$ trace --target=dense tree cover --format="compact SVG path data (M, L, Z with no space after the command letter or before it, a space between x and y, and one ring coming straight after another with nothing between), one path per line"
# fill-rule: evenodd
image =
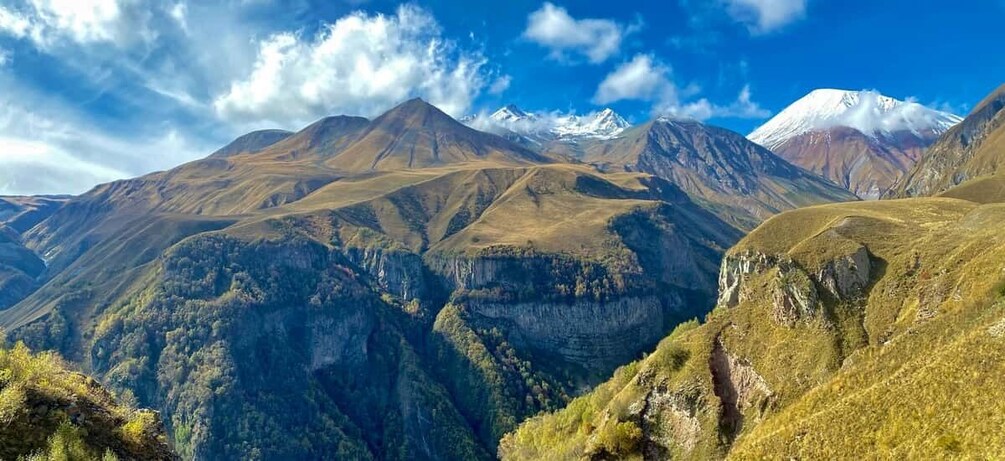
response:
M538 371L512 348L498 330L477 332L465 318L464 307L452 303L441 310L434 327L435 334L433 342L436 368L440 375L451 378L446 380L447 386L458 402L462 412L472 421L483 443L491 447L507 432L513 429L524 417L546 410L553 410L565 404L572 387L570 383L558 383L556 379Z
M159 270L156 283L127 302L107 308L87 335L90 367L113 387L133 393L142 404L162 408L177 451L185 458L261 459L316 458L343 459L490 458L440 383L426 371L432 369L405 334L415 328L394 297L382 296L338 254L310 240L250 243L220 236L193 239L172 249ZM67 326L63 314L70 306L66 305L17 334L48 347L61 347L56 332Z

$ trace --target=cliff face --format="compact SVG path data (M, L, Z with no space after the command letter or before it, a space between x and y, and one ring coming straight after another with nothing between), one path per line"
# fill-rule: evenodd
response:
M465 303L476 325L507 325L508 340L517 348L554 356L569 364L587 370L590 376L603 377L616 366L636 358L638 344L655 344L674 323L692 314L678 294L672 293L666 296L624 297L609 301L579 300L569 303L551 303L531 302L507 304L475 301Z

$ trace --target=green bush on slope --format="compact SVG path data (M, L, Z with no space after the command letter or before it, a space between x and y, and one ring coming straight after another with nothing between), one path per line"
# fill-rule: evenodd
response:
M91 378L66 370L60 358L52 353L32 354L22 342L13 347L0 349L0 459L75 461L125 459L175 459L166 442L166 437L155 413L143 410L136 410L119 404Z

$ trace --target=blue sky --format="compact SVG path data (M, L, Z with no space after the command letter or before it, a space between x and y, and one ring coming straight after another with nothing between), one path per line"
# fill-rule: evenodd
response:
M961 114L1005 80L1003 52L1005 5L1001 0L939 1L792 0L532 1L482 2L434 0L404 3L380 0L324 1L320 0L1 0L0 5L0 194L80 193L98 183L166 168L203 156L243 132L263 128L297 129L326 114L374 115L409 97L422 96L455 116L489 111L510 102L529 110L585 113L609 106L636 123L658 114L692 117L745 133L814 88L869 89Z

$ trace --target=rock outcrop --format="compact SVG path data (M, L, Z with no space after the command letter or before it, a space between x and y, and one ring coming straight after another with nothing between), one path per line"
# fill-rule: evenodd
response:
M798 320L812 318L819 311L817 291L812 279L801 269L792 264L786 264L779 267L776 276L773 278L769 289L772 297L772 312L774 320L781 324L791 326L795 324Z
M868 249L860 244L856 246L819 264L819 268L810 273L787 255L770 255L751 250L728 254L724 257L719 279L718 306L735 307L746 299L750 290L745 284L752 277L762 275L772 270L776 271L769 287L775 320L789 326L799 319L812 317L817 313L820 293L825 293L836 301L853 301L863 296L871 281L872 265Z
M855 249L843 255L828 261L813 274L814 281L822 287L837 300L848 301L853 300L862 296L870 281L871 273L871 265L869 253L865 246L857 245Z
M750 276L764 273L769 269L776 267L779 261L778 256L770 256L756 251L747 251L742 253L728 254L723 258L719 275L718 306L734 307L744 300L744 283Z

